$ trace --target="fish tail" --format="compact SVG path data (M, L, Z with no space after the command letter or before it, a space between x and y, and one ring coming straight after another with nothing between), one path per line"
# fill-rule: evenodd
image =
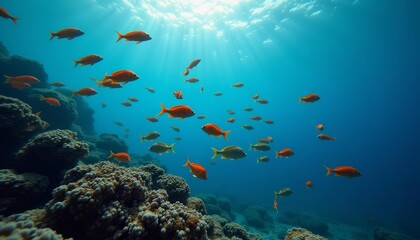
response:
M11 19L14 23L15 24L17 25L17 20L21 20L19 19L21 18L11 17Z
M75 64L74 67L75 69L77 66L80 62L77 60L73 60Z
M275 151L276 155L275 158L277 159L279 156L279 152L277 151Z
M11 79L10 81L11 77L7 75L3 75L5 79L5 83L10 83Z
M213 159L219 155L220 153L220 151L215 148L212 147L211 149L215 152L214 153L211 159Z
M158 116L162 115L167 112L167 110L161 102L161 112L156 116Z
M299 103L301 103L303 99L300 97L299 98Z
M323 166L327 169L327 173L326 176L328 176L334 171L332 169L326 166Z
M123 35L117 31L116 32L118 35L118 39L115 41L117 42L121 40L123 37L124 39L124 35Z
M140 141L143 142L144 138L143 136L140 136Z
M40 100L43 101L46 99L43 95L40 95Z
M250 146L249 150L252 150L253 146L252 142L251 144L250 142Z
M71 93L72 93L71 96L72 97L76 95L77 93L77 91L72 90Z
M50 39L48 40L52 40L56 35L54 32L50 32Z
M170 145L169 148L173 153L175 153L174 148L175 143L174 143Z
M187 162L182 166L190 166L191 164L189 157L187 155Z
M227 135L229 135L227 134L231 132L231 130L226 130L228 131L222 132L222 134L226 141L228 141Z
M115 155L114 154L112 151L111 149L110 154L107 159L111 158Z

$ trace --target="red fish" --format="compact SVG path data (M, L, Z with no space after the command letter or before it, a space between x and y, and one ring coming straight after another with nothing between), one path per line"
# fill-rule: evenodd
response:
M307 188L312 188L313 184L312 181L308 180L305 184Z
M182 119L193 116L195 115L194 111L188 106L184 105L180 105L172 107L168 109L167 110L161 102L161 112L156 116L164 115L162 114L168 113L170 118L178 118Z
M183 99L183 93L179 90L178 90L174 92L173 91L173 95L178 99Z
M330 168L326 166L324 166L327 170L327 175L328 177L331 173L335 173L336 176L342 176L349 177L349 178L361 176L361 174L358 170L353 167L349 166L340 166L333 169Z
M10 84L21 84L26 83L30 85L36 84L40 83L40 80L37 78L33 76L27 75L13 76L15 77L4 75L3 75L6 79L5 78L5 83Z
M74 67L75 67L79 64L83 65L81 66L89 65L93 65L98 62L104 59L100 56L95 54L91 54L84 57L83 57L79 60L74 60L75 63Z
M71 95L72 97L77 94L77 95L82 96L89 96L97 94L96 90L95 90L92 88L83 88L77 91L72 91L72 95Z
M105 75L102 80L103 81L110 79L115 82L123 82L128 83L126 82L133 81L139 79L139 77L137 74L130 70L120 70L115 72L110 75Z
M55 37L57 37L59 39L66 38L69 40L71 40L76 37L83 35L85 33L80 30L76 28L65 28L67 29L63 29L55 33L54 32L50 32L50 40L51 40Z
M287 158L289 157L295 154L294 153L292 150L293 149L287 148L284 149L280 151L276 151L276 158L280 157L278 156Z
M99 87L100 87L104 86L102 87L115 88L122 88L122 85L118 82L114 82L113 80L107 79L108 80L103 80L99 81L93 78L92 78Z
M190 171L193 175L194 177L199 178L205 180L207 179L207 174L206 170L202 165L195 163L191 163L189 158L187 156L187 162L182 166L186 166L190 167Z
M278 212L278 206L277 199L274 199L273 205L274 209Z
M321 98L318 95L314 94L310 94L306 95L306 96L302 98L303 97L299 97L299 102L300 104L303 100L306 103L312 103L319 100Z
M61 104L59 100L55 98L50 97L46 98L45 97L41 95L40 99L41 101L45 101L47 103L51 106L60 106Z
M15 23L13 24L17 24L17 20L19 20L19 18L13 17L2 7L0 5L0 16L6 19L10 19Z
M117 42L123 38L125 38L127 42L128 41L135 41L137 45L138 44L142 42L147 41L152 39L146 32L142 31L138 30L140 31L135 31L129 32L125 34L120 34L122 33L117 32L118 36Z
M220 127L219 128L216 124L210 123L209 123L205 125L200 128L210 136L213 135L218 137L222 134L226 141L228 140L227 138L227 134L232 131L230 130L222 131Z
M108 159L113 157L116 160L122 162L128 162L130 161L130 157L128 153L124 152L114 153L111 151L110 150L110 154L108 158Z
M320 134L316 136L318 137L316 138L319 138L321 140L330 140L335 141L336 139L336 137L332 137L326 134Z

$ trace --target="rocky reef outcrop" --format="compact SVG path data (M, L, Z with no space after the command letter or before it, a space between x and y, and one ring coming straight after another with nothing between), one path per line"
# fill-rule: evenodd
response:
M376 240L413 240L412 238L401 233L392 231L388 229L380 227L377 227L373 229L373 239Z
M319 235L314 234L311 232L305 229L301 228L292 228L287 231L287 235L285 236L284 240L327 240L327 238L325 238Z

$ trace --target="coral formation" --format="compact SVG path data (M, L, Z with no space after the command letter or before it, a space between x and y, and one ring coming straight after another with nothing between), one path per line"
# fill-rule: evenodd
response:
M7 169L0 169L0 190L1 194L0 203L0 214L8 214L16 212L22 211L36 207L37 199L41 197L43 193L45 193L49 184L49 181L47 177L38 174L28 173L20 174L16 174L13 170Z
M203 215L207 214L206 213L206 209L205 204L201 199L194 197L189 197L187 200L187 207L194 209L198 212L199 212Z
M147 172L151 175L152 181L151 188L154 189L158 189L158 185L157 182L160 176L164 174L165 172L165 170L153 164L148 164L143 166L142 166L139 168L143 171Z
M245 219L247 223L248 224L255 227L259 228L263 228L269 226L267 225L272 225L273 221L272 217L269 215L266 209L260 206L254 205L247 207L244 212Z
M230 203L228 199L224 197L216 198L215 196L208 194L204 194L197 197L201 198L205 203L207 212L210 215L214 214L219 215L224 218L230 221L234 218L233 214L231 211L231 207Z
M243 240L252 240L263 239L257 234L248 232L245 228L238 224L233 222L232 222L225 224L223 227L223 231L224 235L231 238L233 237L237 237Z
M169 201L172 203L178 201L182 203L186 204L189 196L189 192L190 190L188 185L184 179L180 177L170 174L164 174L160 176L159 177L157 182L158 188L166 190L169 196Z
M78 141L77 138L76 133L69 130L51 130L37 135L18 151L17 156L17 161L19 164L16 168L18 171L25 172L29 171L39 173L48 176L52 182L59 180L61 175L67 170L75 166L78 160L85 156L89 152L87 143Z
M409 237L400 233L391 231L385 228L377 227L373 229L373 239L376 240L410 240L413 239Z
M292 228L287 231L287 235L285 236L284 240L327 240L324 237L314 234L307 230L302 228Z

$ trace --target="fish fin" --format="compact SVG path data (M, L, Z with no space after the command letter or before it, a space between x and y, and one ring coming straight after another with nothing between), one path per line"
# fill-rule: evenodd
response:
M140 136L140 141L143 142L144 138L143 136Z
M277 159L279 156L279 152L277 151L275 151L276 155L275 158Z
M40 95L40 99L41 101L45 101L46 98L42 95Z
M124 82L123 86L124 85L125 85L129 82Z
M326 176L328 176L334 171L332 169L326 166L323 166L327 169L327 173Z
M118 39L115 41L117 42L121 40L123 37L124 39L124 35L123 35L117 31L116 32L118 35Z
M332 140L335 141L336 141L336 137L332 137Z
M21 18L11 17L11 19L14 23L15 24L17 25L17 20L21 20L19 19Z
M197 178L197 176L193 174L193 177L196 178Z
M110 154L107 159L112 158L114 154L111 149Z
M211 149L215 152L214 153L211 159L213 159L219 155L220 153L220 151L215 148L212 147Z
M56 35L54 32L50 32L50 40L49 38L50 42Z
M167 112L167 110L161 102L160 106L161 104L161 111L157 116L163 115L163 114Z
M299 98L299 102L300 104L303 99L300 97Z
M228 141L227 135L232 131L230 130L226 130L228 131L222 132L222 134L226 141Z
M334 176L342 176L340 175L337 173L336 172ZM352 177L350 176L349 176L350 178Z
M226 159L228 158L222 155L221 159Z
M253 146L251 142L250 144L250 146L249 150L252 150Z
M174 118L174 116L170 114L169 113L168 118Z
M174 148L175 143L174 143L170 145L169 148L173 153L175 153Z
M138 44L142 42L141 41L138 41L134 44Z
M80 62L77 60L73 60L75 64L74 67L75 69L77 66Z
M72 90L71 93L72 91L71 97L75 96L77 93L77 92Z
M182 166L190 166L191 164L189 157L187 155L187 162Z

